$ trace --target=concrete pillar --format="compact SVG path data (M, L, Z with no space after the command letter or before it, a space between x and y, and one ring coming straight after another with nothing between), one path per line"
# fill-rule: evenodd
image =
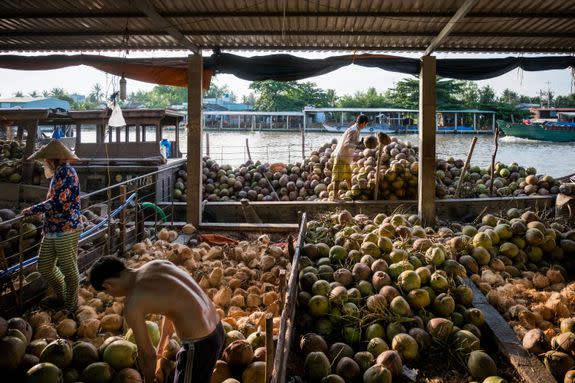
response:
M202 182L202 127L201 123L202 111L202 83L203 61L201 53L189 55L188 66L188 120L187 143L187 215L186 213L187 222L197 226L201 223L201 200L202 196L201 192Z
M435 222L435 173L436 151L436 126L435 121L436 99L436 58L433 56L425 56L421 58L420 76L419 123L419 151L418 213L424 226L433 226Z

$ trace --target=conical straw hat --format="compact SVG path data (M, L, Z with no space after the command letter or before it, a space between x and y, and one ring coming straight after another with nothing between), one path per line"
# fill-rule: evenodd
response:
M67 147L59 140L51 140L48 144L44 146L34 153L28 158L29 160L36 159L47 159L70 160L79 160L79 158Z

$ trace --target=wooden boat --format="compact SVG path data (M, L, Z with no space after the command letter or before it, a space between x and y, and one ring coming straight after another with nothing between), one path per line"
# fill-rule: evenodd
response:
M511 123L500 120L497 120L498 128L507 136L511 136L528 139L544 141L561 142L575 142L575 123L567 122L555 122L533 123Z
M392 134L397 132L396 130L385 124L376 124L374 125L370 125L365 128L360 132L363 134L372 134L376 133L381 132L388 134ZM343 133L346 129L350 127L350 125L329 125L323 122L323 127L325 131L333 133Z

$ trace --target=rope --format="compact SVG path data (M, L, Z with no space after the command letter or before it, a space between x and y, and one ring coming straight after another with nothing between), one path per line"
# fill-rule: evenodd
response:
M135 200L136 194L137 193L133 193L122 205L117 208L106 218L102 221L91 228L80 234L80 240L87 237L101 228L106 224L107 224L110 219L115 217L124 209ZM19 264L10 267L6 270L0 272L0 279L2 279L13 274L21 269L34 264L38 261L39 256L35 256Z

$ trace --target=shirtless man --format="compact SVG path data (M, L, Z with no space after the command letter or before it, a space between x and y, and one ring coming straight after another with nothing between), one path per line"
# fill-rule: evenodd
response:
M224 329L210 299L191 276L170 262L163 260L152 261L137 269L127 268L121 259L111 256L100 258L90 271L89 281L96 290L104 291L115 297L127 296L124 303L124 315L128 324L133 330L138 350L140 365L146 383L156 382L156 361L162 356L164 349L175 330L182 341L182 347L178 353L174 383L209 382L216 362L222 352L224 340ZM146 329L145 319L147 314L160 314L164 315L158 349L155 350Z

